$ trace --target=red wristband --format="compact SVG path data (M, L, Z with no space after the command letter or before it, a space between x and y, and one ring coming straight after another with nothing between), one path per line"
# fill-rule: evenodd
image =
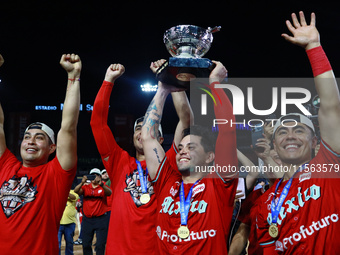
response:
M332 68L328 59L321 45L317 47L313 48L306 51L308 57L312 68L314 78L315 77L326 72L332 70Z

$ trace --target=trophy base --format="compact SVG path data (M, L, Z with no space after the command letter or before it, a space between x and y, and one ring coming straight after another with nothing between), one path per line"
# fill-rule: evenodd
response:
M168 61L163 64L156 72L156 78L160 81L172 85L179 87L189 88L190 84L190 80L197 78L205 78L209 77L211 71L215 66L212 61L206 58L185 58L171 57Z

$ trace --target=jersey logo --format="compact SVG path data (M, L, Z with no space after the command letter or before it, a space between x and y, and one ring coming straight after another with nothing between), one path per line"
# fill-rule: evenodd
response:
M37 186L33 186L32 178L28 179L27 175L20 178L16 178L14 175L9 181L5 181L2 185L0 191L0 200L2 208L7 218L11 216L26 204L35 200L37 192Z
M200 184L194 187L193 190L192 197L193 197L197 194L204 191L205 187L205 184L203 183L201 184Z
M127 175L126 176L126 181L125 179L126 185L125 189L124 187L124 192L129 192L131 197L138 208L139 207L143 205L140 200L140 198L143 193L142 194L141 184L140 184L138 171L136 168L131 174ZM148 179L147 182L147 190L150 196L150 197L154 194L154 190L152 185L150 181ZM146 174L145 170L143 170L144 174Z

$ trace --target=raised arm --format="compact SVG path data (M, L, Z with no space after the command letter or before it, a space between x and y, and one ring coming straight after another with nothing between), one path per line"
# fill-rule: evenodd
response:
M167 97L171 92L168 86L159 81L158 85L158 89L147 110L145 116L142 128L141 134L143 146L144 153L149 174L152 180L155 177L159 166L165 155L164 150L161 145L158 141L158 128L162 118L163 110L165 101Z
M235 117L233 114L233 110L232 105L229 99L222 88L218 88L218 83L227 77L227 71L221 62L213 61L217 65L213 70L210 75L210 87L214 86L216 88L212 90L213 95L218 97L217 103L214 107L215 115L216 119L225 119L230 122L227 124L223 124L218 126L219 133L217 138L215 150L215 164L221 166L238 166L237 154L236 137L236 130L235 125L230 125L231 120L235 124ZM223 173L223 178L228 178L235 173Z
M94 103L93 110L90 123L92 130L96 143L98 150L103 160L104 165L110 158L111 152L118 146L110 129L107 123L108 117L109 107L109 103L112 90L115 80L123 74L125 70L124 66L120 64L111 64L108 68L105 77L104 81L97 95Z
M77 126L79 113L80 101L80 83L81 61L78 55L72 54L64 54L61 58L60 63L62 67L67 71L68 77L67 89L63 107L62 116L61 128L58 133L57 142L57 150L56 154L61 166L65 170L70 170L76 165L77 161Z
M183 130L190 127L190 126L194 124L194 116L186 94L185 91L180 91L176 92L171 93L173 101L177 114L179 118L179 121L176 128L174 136L174 142L176 147L178 147L183 135ZM157 70L166 60L162 59L151 63L150 68L155 74Z
M6 143L4 129L4 113L1 104L0 105L0 157L2 156L6 149L7 148ZM3 65L4 61L4 59L0 53L0 68Z
M316 17L314 13L311 14L311 20L309 26L307 23L303 12L299 12L299 20L295 13L292 14L292 20L293 24L287 20L286 23L287 27L292 34L292 36L285 34L281 35L288 41L299 46L303 47L306 51L310 61L313 72L315 85L318 94L320 98L320 107L318 115L321 136L324 141L336 152L340 153L340 137L339 133L340 119L340 99L338 87L330 64L321 46L319 33L315 26L316 22Z

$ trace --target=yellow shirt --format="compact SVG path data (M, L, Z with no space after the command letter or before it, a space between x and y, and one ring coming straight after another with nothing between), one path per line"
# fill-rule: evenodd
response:
M79 198L79 195L77 194L72 190L69 192L76 197L73 201L69 198L68 198L66 207L63 214L60 224L64 225L74 223L76 223L76 212L77 214L76 206L76 202Z

